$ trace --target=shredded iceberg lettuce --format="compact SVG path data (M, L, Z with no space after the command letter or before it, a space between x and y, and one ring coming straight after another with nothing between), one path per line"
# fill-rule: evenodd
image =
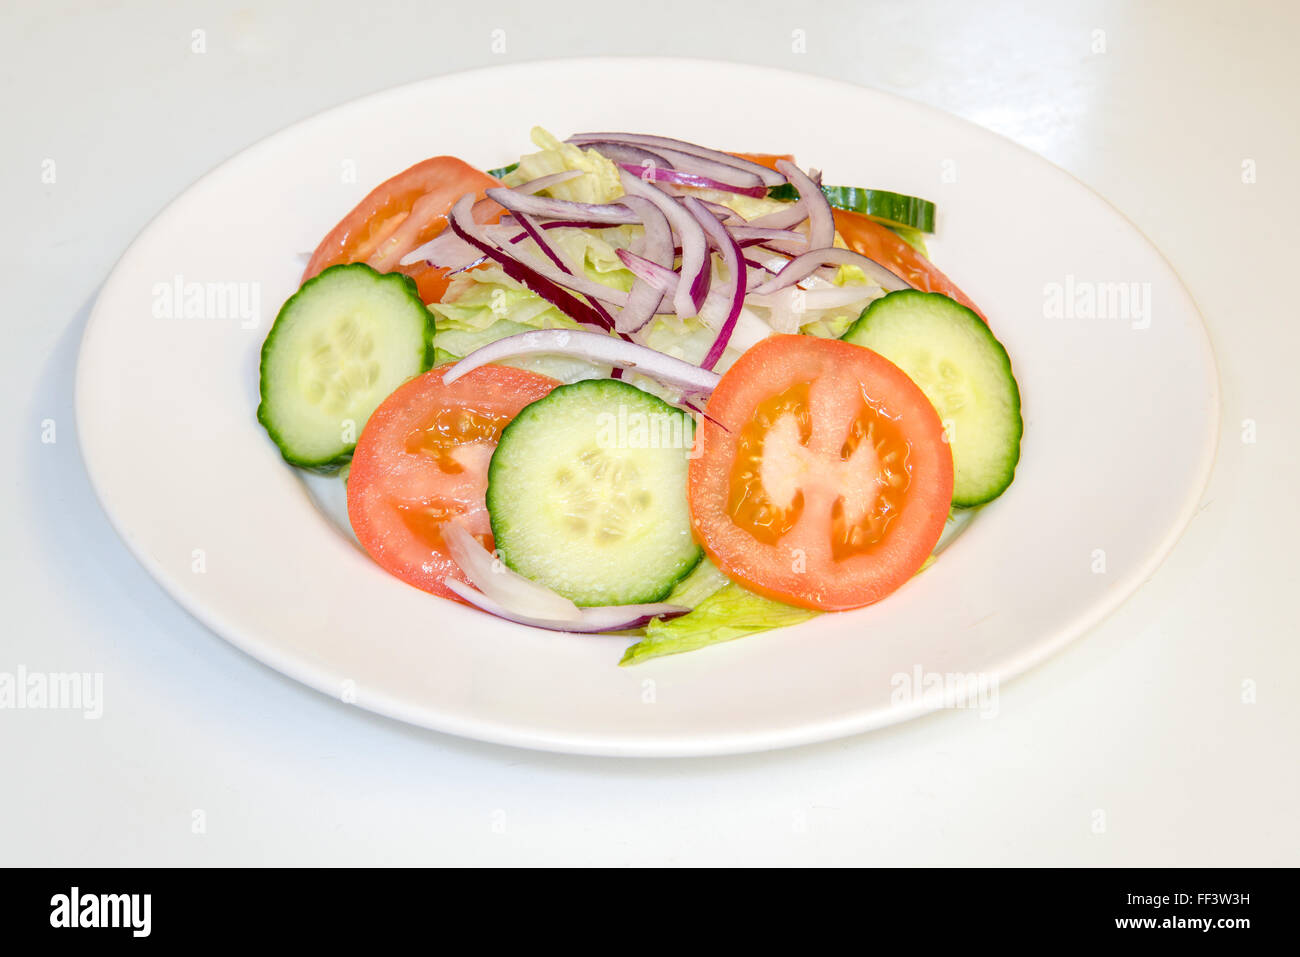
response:
M608 204L623 195L618 168L613 162L594 150L581 148L561 141L538 125L532 129L530 137L535 145L539 147L539 152L522 156L516 168L501 180L507 186L514 187L540 177L570 170L579 170L587 174L551 187L547 192L554 198L586 203Z
M507 319L499 319L483 329L471 329L440 327L436 330L433 340L435 351L435 364L439 365L463 358L479 348L502 338L529 331L535 327ZM607 377L611 371L610 367L571 357L535 355L503 360L499 364L525 369L567 383L593 378Z
M637 664L656 657L681 653L757 633L806 621L821 613L816 611L783 604L750 592L735 583L729 583L705 598L688 614L666 621L655 619L646 626L644 638L627 649L619 664L624 666Z

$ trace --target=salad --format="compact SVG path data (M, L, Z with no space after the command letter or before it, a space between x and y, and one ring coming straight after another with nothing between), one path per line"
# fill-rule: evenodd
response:
M561 141L539 127L531 133L537 150L488 173L447 155L425 160L376 187L320 243L262 345L258 418L288 463L345 480L349 521L360 543L379 566L416 588L515 622L555 631L630 636L622 664L632 664L879 602L928 566L950 521L1001 496L1014 479L1023 429L1019 393L1008 356L979 308L928 259L924 237L934 231L935 207L926 200L873 188L830 186L787 155L732 153L647 133L583 133Z

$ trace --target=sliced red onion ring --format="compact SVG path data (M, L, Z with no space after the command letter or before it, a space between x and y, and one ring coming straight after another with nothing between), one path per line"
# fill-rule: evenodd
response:
M642 166L651 165L662 168L672 168L673 164L666 156L660 153L624 143L618 143L602 141L586 144L585 148L593 149L613 162L617 164L629 163Z
M778 172L743 158L688 142L667 137L630 133L582 133L570 137L568 141L579 145L586 145L597 142L607 142L639 146L659 152L668 151L681 152L750 173L765 185L776 186L785 182L784 176Z
M638 223L637 216L627 207L620 204L588 204L550 198L523 195L509 189L497 187L486 191L488 197L513 212L551 219L578 220L621 225Z
M434 266L444 267L458 271L482 261L482 255L472 247L462 241L449 229L445 229L437 235L401 258L400 264L405 265L425 261ZM497 202L488 197L474 202L471 212L471 220L476 223L485 223L500 206Z
M619 257L629 269L669 297L676 291L679 281L677 273L659 266L624 250L618 250ZM741 352L772 333L770 326L750 310L742 308L730 338L729 344L735 344ZM720 291L715 290L710 292L700 314L701 320L711 328L720 327L719 316L724 321L732 303ZM672 314L670 309L666 310L661 305L661 314Z
M687 179L664 176L653 176L657 181L703 188L712 188L758 196L766 195L766 186L758 175L737 165L732 157L727 158L733 161L724 163L709 157L675 148L659 146L652 151L626 143L607 141L597 141L584 145L596 150L620 165L637 167L636 174L645 177L645 169L674 171Z
M625 192L632 196L640 196L650 201L663 213L681 241L682 251L681 278L674 299L674 307L681 319L697 315L707 295L712 270L708 249L708 239L698 220L684 207L653 185L644 182L622 169L620 176Z
M507 254L488 241L477 224L469 217L473 194L466 193L453 207L448 218L449 226L460 238L500 264L508 275L551 303L563 313L578 321L608 329L610 325L600 313L542 274L536 269Z
M852 265L861 268L866 275L888 291L910 288L909 284L882 264L850 250L831 247L816 249L795 257L788 263L770 280L751 291L756 295L764 295L778 291L808 276L825 264Z
M440 533L453 559L474 585L489 598L520 613L544 619L573 620L580 618L579 610L575 603L545 586L519 575L494 556L463 526L453 520L440 525Z
M865 291L863 286L855 284L838 287L791 290L790 285L775 293L761 294L752 291L746 298L747 305L771 308L785 308L787 304L783 297L790 291L802 293L802 306L805 311L816 311L838 308L856 303L868 297L870 291Z
M641 253L646 259L671 269L676 254L669 222L660 209L653 203L641 196L626 195L622 198L624 204L642 219L644 229L640 244ZM653 319L663 299L663 293L638 278L628 295L628 303L614 318L616 330L622 333L635 333Z
M626 306L629 295L625 292L611 287L574 272L545 240L525 214L517 213L516 218L537 244L544 255L553 262L554 266L538 261L525 261L519 257L515 257L517 261L554 284L580 293L593 301L593 308L601 317L601 325L612 329L613 319L598 301L608 302L619 307ZM492 245L493 235L485 229L480 229L481 236ZM505 251L495 247L503 255L510 256Z
M450 229L446 229L402 258L399 264L406 265L422 261L434 266L457 270L465 268L482 259L483 255L477 248L465 242Z
M740 248L725 226L695 198L687 198L684 205L700 223L712 244L718 250L727 274L727 286L720 292L724 296L731 296L726 316L712 345L701 363L702 368L711 371L724 353L744 304L747 281L747 273Z
M564 221L560 220L536 224L543 230L547 231L558 228L603 229L621 228L622 224L600 223L588 221ZM517 244L528 237L528 233L521 230L510 237L508 241L512 244ZM509 220L517 226L517 221L512 215Z
M665 296L670 298L674 296L680 284L680 278L675 270L654 262L623 249L617 249L616 253L625 266L637 277L653 286Z
M514 192L525 195L531 195L553 186L579 177L586 174L581 170L565 170L557 173L542 176L526 182L512 188Z
M809 221L807 241L809 250L834 246L835 228L832 207L818 184L794 164L785 160L778 160L776 166L798 190L800 197L799 203L804 203Z
M807 203L801 198L781 209L749 221L748 226L781 229L789 229L802 223L809 218Z
M585 276L578 277L561 254L550 245L530 217L521 213L516 215L520 224L538 247L556 266L564 276L554 277L556 281L582 292L588 297L592 306L611 327L615 326L615 320L605 308L600 301L603 296L602 290L609 289L602 284L589 279ZM618 292L617 295L627 297L624 293Z
M443 382L448 384L482 365L524 355L553 354L572 356L632 370L690 394L705 395L711 393L720 378L717 374L635 343L620 340L604 334L562 329L548 329L527 332L499 339L480 348L462 359L444 373Z
M623 631L643 626L654 618L672 618L687 613L690 609L665 603L613 606L580 607L578 618L567 620L548 619L518 613L495 601L476 589L455 579L445 578L443 583L465 601L495 616L518 623L555 631L578 633L591 633Z
M657 182L665 182L687 187L721 190L754 197L761 197L767 195L767 187L760 183L752 187L737 186L701 175L676 169L620 163L619 167L644 180L651 179Z
M741 226L747 222L741 215L731 208L721 204L702 199L699 201L725 224L730 222Z
M794 230L759 227L748 225L729 226L729 233L741 245L762 243L772 241L792 241L803 242L807 238L802 234Z

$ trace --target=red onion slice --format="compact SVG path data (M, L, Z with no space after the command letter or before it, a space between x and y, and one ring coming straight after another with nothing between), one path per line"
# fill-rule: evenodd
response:
M559 283L584 293L590 301L592 306L610 327L615 327L615 320L605 308L601 301L609 288L584 276L578 277L559 252L551 247L530 217L521 213L516 215L519 223L542 252L553 262L563 275L552 277ZM611 291L622 297L626 300L626 293Z
M506 274L555 306L563 313L577 321L608 329L611 325L599 312L580 300L535 269L506 253L487 240L481 229L469 216L473 195L467 193L453 206L448 218L450 228L462 239L501 265Z
M644 180L651 179L657 182L664 182L696 188L721 190L754 197L766 196L767 187L761 184L750 187L738 186L701 175L671 168L620 163L619 167Z
M749 221L748 226L781 229L789 229L802 223L809 218L808 208L802 197L800 199L783 208Z
M809 221L807 244L809 249L816 249L834 246L835 228L832 207L818 184L794 164L785 160L778 160L776 164L778 169L785 174L791 184L798 190L800 197L799 203L804 203Z
M531 195L553 186L579 177L586 174L581 170L566 170L559 172L538 177L512 188L514 192L525 195Z
M759 227L750 225L729 226L729 231L732 237L743 246L768 242L790 241L805 242L806 236L794 230Z
M763 294L752 292L746 298L747 305L778 309L785 308L787 304L783 297L790 292L801 293L803 310L808 312L841 308L861 301L867 298L870 293L864 291L864 287L856 284L837 287L806 289L792 289L788 286L778 292Z
M734 223L741 226L747 222L739 213L725 205L702 199L699 201L724 223Z
M591 307L601 316L600 325L611 329L613 325L613 319L598 301L608 302L619 307L626 306L628 294L574 272L545 240L524 214L515 214L519 222L534 240L547 258L551 260L554 266L536 260L528 262L517 256L512 258L548 281L564 288L578 292L597 303ZM491 235L485 230L480 230L481 237L502 255L508 257L512 255L493 244Z
M740 248L725 226L695 198L687 198L684 205L700 223L712 244L720 253L727 276L727 287L720 292L724 297L730 295L730 302L726 316L712 345L701 363L703 369L712 370L722 356L729 342L744 303L747 281L747 273Z
M465 601L495 616L518 623L554 631L577 633L593 633L623 631L643 626L655 617L672 618L687 613L690 609L665 603L613 606L580 607L578 618L570 620L546 619L516 612L493 600L478 590L455 579L447 578L442 582Z
M644 197L627 195L622 198L624 204L641 218L643 225L643 235L640 242L641 255L651 261L671 269L676 255L671 228L667 219L658 207ZM663 294L652 286L638 279L628 293L628 303L614 318L616 330L623 334L637 332L653 319L663 300Z
M430 265L449 268L458 271L482 261L482 255L471 246L465 243L450 229L444 229L430 240L402 257L399 264L407 265L425 260ZM474 202L471 212L471 218L476 223L486 223L500 205L489 197Z
M625 266L636 276L654 287L665 296L670 298L674 296L680 284L680 277L674 270L622 249L618 249L616 253Z
M616 164L629 163L642 166L651 165L662 168L672 168L673 165L669 158L661 153L624 143L600 141L586 144L585 148L593 149Z
M579 145L586 145L597 142L607 142L639 146L661 152L665 150L681 152L749 172L765 185L774 186L785 183L783 174L753 162L721 151L711 149L692 143L667 137L630 133L582 133L570 137L568 141Z
M500 339L484 346L462 359L444 373L443 381L446 385L482 365L524 355L550 354L571 356L631 370L688 393L702 395L711 393L720 378L717 374L635 343L621 340L604 334L562 329L548 329L522 333Z
M861 268L866 275L888 291L910 288L909 284L882 264L850 250L831 247L816 249L793 258L771 279L751 291L759 296L773 293L801 280L826 264L851 265Z
M642 181L624 170L619 173L627 195L643 197L659 208L680 239L682 248L681 280L674 297L674 307L681 319L697 315L707 295L712 270L708 250L708 239L698 220L683 206L653 185Z
M621 225L636 224L638 220L635 214L626 206L619 204L592 204L525 195L505 188L497 187L486 191L487 196L512 212L551 219L576 220Z
M440 526L440 533L453 559L474 585L489 598L520 613L544 619L563 620L576 620L580 618L579 610L575 603L545 586L516 573L488 551L466 528L454 521L449 521Z

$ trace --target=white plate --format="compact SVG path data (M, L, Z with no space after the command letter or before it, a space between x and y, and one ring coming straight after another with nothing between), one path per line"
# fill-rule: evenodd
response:
M1218 418L1217 378L1207 338L1192 299L1157 251L1114 209L1064 172L998 136L912 102L825 79L723 63L660 59L598 59L525 64L442 77L369 97L299 123L245 151L200 180L155 219L124 255L100 294L82 342L76 396L80 441L97 494L126 544L176 599L211 628L261 661L320 690L389 716L445 732L532 748L616 755L699 755L775 748L850 734L916 716L940 702L908 691L913 675L973 674L1001 682L1040 661L1111 611L1152 573L1193 513L1212 462ZM558 635L506 623L414 590L380 570L328 519L255 422L258 349L278 306L294 289L299 259L367 190L426 155L450 153L491 168L529 149L527 131L538 123L562 135L596 128L653 131L729 148L792 152L836 183L864 184L934 198L941 218L932 257L985 311L1014 359L1027 428L1017 480L928 571L874 607L628 669L616 667L625 639ZM252 329L238 317L168 318L162 286L235 282L260 293L260 322ZM1109 318L1084 318L1082 296L1108 293L1101 284L1137 283L1127 314L1116 299Z

